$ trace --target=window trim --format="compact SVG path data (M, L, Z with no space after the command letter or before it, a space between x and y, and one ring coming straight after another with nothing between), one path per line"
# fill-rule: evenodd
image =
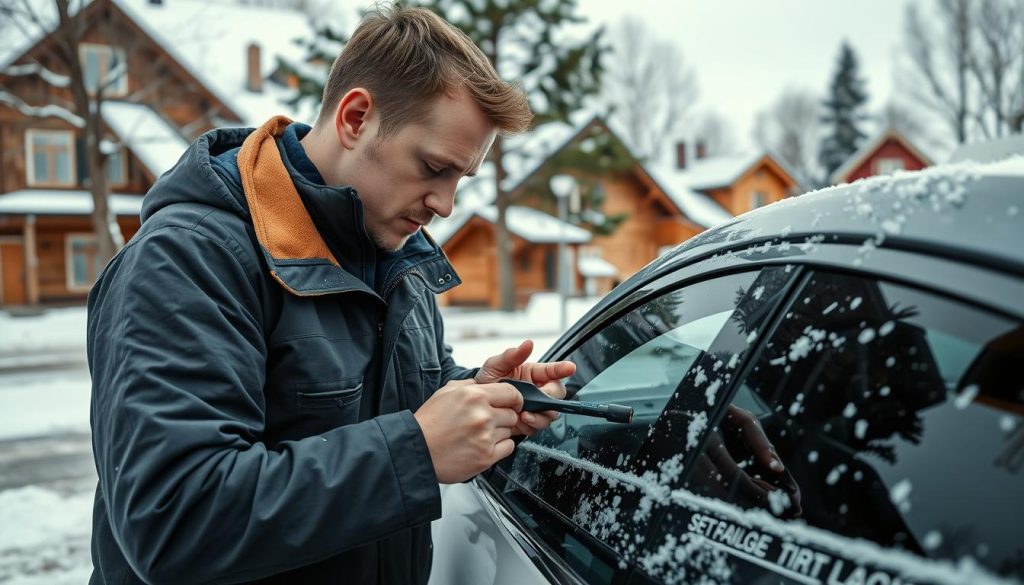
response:
M109 175L105 176L108 184L108 188L123 187L130 184L130 180L128 174L128 153L127 148L123 145L119 146L117 151L120 156L122 182L115 182L110 179ZM105 162L104 167L104 172L106 175L107 169L107 165ZM106 160L110 161L110 155L108 155Z
M95 234L88 232L70 232L65 234L65 265L66 287L69 292L88 292L96 281L91 282L86 285L77 283L74 278L73 245L76 242L81 242L90 243L96 246L97 240Z
M77 185L77 165L75 132L68 130L30 128L25 130L26 184L31 187L73 187ZM35 148L34 141L37 136L65 136L69 138L67 150L69 162L69 182L38 182L35 177ZM60 179L56 175L56 170L54 167L54 178Z
M900 157L891 156L889 157L878 157L872 164L872 170L874 175L890 175L899 170L906 170L906 165L904 159ZM894 167L883 171L883 164ZM896 167L892 164L894 160L900 165Z
M111 57L115 55L120 62L125 63L125 68L123 73L116 84L106 87L102 96L107 98L118 97L124 97L128 92L128 76L126 52L123 48L99 43L84 42L79 44L79 58L83 73L83 81L85 77L87 53L95 51L106 55L107 70L100 73L104 77L109 73ZM90 89L86 83L86 90L90 96L96 95L95 89ZM97 84L101 81L97 79Z

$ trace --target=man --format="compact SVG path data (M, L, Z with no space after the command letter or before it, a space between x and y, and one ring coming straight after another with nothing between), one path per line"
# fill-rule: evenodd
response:
M573 363L524 364L533 347L527 342L488 360L478 371L454 364L434 297L460 282L446 257L421 229L433 217L450 215L459 178L476 173L498 131L524 131L532 117L522 91L503 81L467 37L425 9L388 8L365 18L332 69L315 129L277 117L256 130L214 130L200 138L146 196L141 230L110 264L90 293L88 335L93 388L93 446L99 477L94 510L92 583L423 583L428 578L431 554L429 522L441 516L438 483L463 482L513 452L513 437L545 428L556 415L521 413L522 398L502 377L527 378L557 397L565 395L560 379L573 374Z

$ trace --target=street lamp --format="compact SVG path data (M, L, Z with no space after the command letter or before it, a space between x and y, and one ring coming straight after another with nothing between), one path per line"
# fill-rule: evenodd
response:
M552 191L558 200L559 218L558 263L558 286L560 298L560 330L565 331L567 324L567 313L568 279L571 270L567 265L567 261L565 249L565 226L568 220L568 204L571 196L575 199L578 195L578 183L572 175L560 174L551 177L549 184Z

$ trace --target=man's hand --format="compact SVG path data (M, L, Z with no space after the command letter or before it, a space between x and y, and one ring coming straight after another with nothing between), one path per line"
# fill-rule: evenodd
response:
M510 438L518 421L523 402L522 396L511 384L478 384L471 380L460 380L451 382L433 394L414 414L426 441L438 481L445 484L462 482L485 470L514 451L514 443Z
M517 347L507 349L499 355L488 358L475 376L475 382L483 384L492 383L504 378L510 378L530 382L552 397L562 399L566 397L566 390L561 380L575 373L576 367L574 363L567 361L544 363L525 362L533 350L533 342L527 339ZM559 415L554 410L534 413L519 412L519 420L513 430L513 435L522 435L531 436L538 431L548 427Z

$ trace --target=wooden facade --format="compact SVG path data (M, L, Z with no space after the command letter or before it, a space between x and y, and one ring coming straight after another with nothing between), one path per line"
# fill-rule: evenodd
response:
M82 8L86 30L82 41L95 51L125 56L127 80L123 86L106 93L105 101L124 99L150 108L187 142L221 122L243 122L242 118L174 58L113 1L97 0ZM78 214L54 215L44 209L39 213L0 213L0 307L20 305L82 303L90 288L76 281L75 276L95 277L97 270L89 261L89 239L93 232L89 215ZM82 130L60 117L33 117L5 104L0 104L0 203L5 194L33 192L88 193ZM5 87L29 106L73 103L71 91L48 84L35 75L3 77ZM129 148L120 149L121 171L112 174L123 178L107 186L112 193L144 196L158 176ZM38 141L29 145L34 136L52 137L64 147L70 141L67 151L42 156L58 157L72 167L69 178L64 171L40 181L40 173L34 173L30 152L37 152ZM13 63L38 63L60 74L67 71L54 56L53 39L47 35L28 48ZM140 227L138 215L118 216L119 225L126 242ZM114 144L121 141L111 128L104 128L104 136Z
M746 169L737 179L727 185L703 191L731 214L735 216L796 194L799 188L798 182L770 156L764 155Z
M892 129L888 129L872 140L868 142L832 175L831 180L833 184L849 183L867 177L890 174L898 170L915 171L931 166L931 160L901 134Z
M500 305L496 257L496 237L494 225L478 216L474 216L451 238L442 246L463 282L457 287L439 297L440 304L465 306L496 307ZM547 243L534 243L511 234L513 275L517 306L525 306L531 295L537 292L557 290L557 244ZM574 270L574 286L577 290L583 285L578 270ZM568 244L569 254L574 259L578 253L578 244Z

